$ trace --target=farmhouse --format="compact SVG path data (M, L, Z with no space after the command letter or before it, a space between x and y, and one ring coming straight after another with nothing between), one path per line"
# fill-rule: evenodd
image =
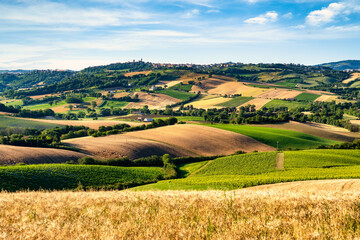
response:
M147 122L153 122L155 120L152 118L144 118L144 120L142 121Z

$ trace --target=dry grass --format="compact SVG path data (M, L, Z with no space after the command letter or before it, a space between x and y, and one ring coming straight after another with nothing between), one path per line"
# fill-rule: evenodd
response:
M180 149L184 149L195 154L206 156L217 155L228 155L240 150L247 152L251 152L255 150L260 152L265 151L271 151L276 150L272 147L264 144L252 138L232 132L220 129L204 126L187 124L185 125L179 125L169 126L143 131L126 133L125 135L140 138L156 141L167 143Z
M345 80L343 80L343 83L347 84L359 79L360 79L360 73L352 73L350 78L349 78Z
M151 73L153 71L139 71L137 72L129 72L124 74L125 77L131 77L133 76L142 74L143 75L147 75Z
M349 121L353 124L360 125L360 120L351 120Z
M38 119L20 118L18 119L30 120L40 122L56 124L62 125L79 126L83 126L88 127L92 129L97 129L101 126L113 126L119 124L127 124L131 126L138 126L143 124L144 123L132 122L125 121L109 120L58 120Z
M289 99L294 98L303 92L299 91L298 91L279 89L274 89L262 94L259 94L257 97L272 99Z
M254 98L256 99L253 99L241 105L242 106L246 106L250 104L251 105L255 105L255 108L258 109L262 108L264 105L271 101L270 99Z
M194 108L201 108L205 109L212 108L223 108L223 106L217 106L217 105L228 101L232 99L228 98L220 97L217 97L213 95L209 95L204 97L199 100L192 102L186 105L193 105Z
M223 95L228 94L226 95L240 94L243 96L251 97L256 96L260 94L265 93L269 91L269 89L258 88L254 87L250 87L240 82L225 82L208 91L211 94L218 94Z
M61 163L72 160L76 160L80 158L85 156L84 154L72 151L64 150L60 149L46 148L24 147L5 145L0 145L0 165L10 165L20 163L32 164L37 163L35 164L46 163Z
M181 100L168 96L164 94L147 93L141 92L137 92L132 95L137 94L140 100L139 102L132 102L128 104L125 108L129 109L132 108L141 108L146 105L148 105L149 109L165 109L167 105L171 105L176 103L181 102Z
M335 101L337 100L337 96L331 95L321 95L320 97L315 100L315 102L330 102Z
M288 191L265 190L255 189L241 190L232 192L212 191L199 192L171 191L156 192L152 191L144 192L119 191L103 192L34 192L0 193L0 238L5 239L358 239L360 234L360 195L357 189L350 191L329 191L299 192L292 188ZM328 185L335 185L335 181L328 181Z

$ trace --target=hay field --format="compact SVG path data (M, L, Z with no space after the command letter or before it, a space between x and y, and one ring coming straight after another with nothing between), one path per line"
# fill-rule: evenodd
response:
M123 121L113 120L58 120L38 119L18 118L17 119L27 120L31 120L37 122L41 122L45 123L62 125L79 126L83 126L88 127L92 129L97 129L101 126L113 126L119 124L123 124L123 123L127 124L131 126L138 126L143 124L143 123Z
M352 73L350 78L347 79L342 81L343 83L347 84L359 79L360 79L360 73Z
M137 75L143 74L144 75L148 75L153 71L140 71L136 72L129 72L124 74L125 77L131 77Z
M338 99L337 96L331 95L321 95L320 97L315 100L315 102L329 102L336 101Z
M289 99L294 98L303 92L299 91L290 90L278 89L273 89L271 90L266 92L258 95L257 97L261 98L276 99Z
M253 99L241 105L242 106L246 106L250 104L251 105L255 105L255 107L257 110L261 108L266 104L272 100L270 99L257 98Z
M250 152L256 150L260 152L265 151L272 151L275 149L252 138L243 135L220 129L213 128L205 126L187 124L185 125L179 125L169 126L137 132L129 132L124 135L140 138L167 143L180 149L184 149L199 155L208 156L216 155L231 154L239 150Z
M242 96L249 97L253 97L267 92L271 90L270 89L266 89L253 87L250 87L240 82L225 82L208 91L208 93L212 94L223 95L228 94L226 95L241 94Z
M256 126L274 128L287 130L291 130L308 134L323 138L324 138L336 141L347 142L353 142L358 136L360 139L360 134L348 132L346 129L334 127L335 126L325 125L329 127L321 126L326 124L303 123L292 121L287 123L271 124L263 124L253 125Z
M199 100L197 100L186 105L191 105L195 108L201 108L205 109L212 108L223 108L222 106L218 106L218 105L226 102L229 101L229 98L219 97L217 97L213 95L209 95L204 97Z
M335 180L329 181L289 183L287 188L279 184L266 189L256 187L248 189L227 192L221 191L148 191L142 192L120 191L80 192L36 192L0 193L0 237L6 239L357 239L360 234L360 215L359 204L360 192L354 187L359 187L359 180ZM316 187L325 191L315 191ZM296 191L299 186L302 190Z
M34 164L34 163L38 164L43 163L61 163L72 160L76 160L87 155L84 154L68 150L49 148L44 148L26 147L6 145L0 145L0 165L11 165L19 163Z
M125 108L129 109L132 108L141 108L146 105L148 105L149 109L165 109L167 105L171 105L176 103L181 102L181 100L165 95L166 94L152 93L137 92L132 95L138 94L138 96L140 100L139 102L132 102L128 104Z

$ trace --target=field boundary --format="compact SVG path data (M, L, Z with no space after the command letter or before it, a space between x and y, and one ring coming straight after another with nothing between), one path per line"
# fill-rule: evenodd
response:
M278 170L284 170L284 163L285 157L284 152L278 152L276 155L276 162L275 169Z

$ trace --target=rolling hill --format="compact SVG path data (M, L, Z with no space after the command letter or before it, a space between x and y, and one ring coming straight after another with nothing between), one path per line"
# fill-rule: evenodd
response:
M329 67L335 70L340 70L338 71L347 70L356 70L360 69L360 60L345 60L343 61L342 61L326 63L318 65L319 66Z

